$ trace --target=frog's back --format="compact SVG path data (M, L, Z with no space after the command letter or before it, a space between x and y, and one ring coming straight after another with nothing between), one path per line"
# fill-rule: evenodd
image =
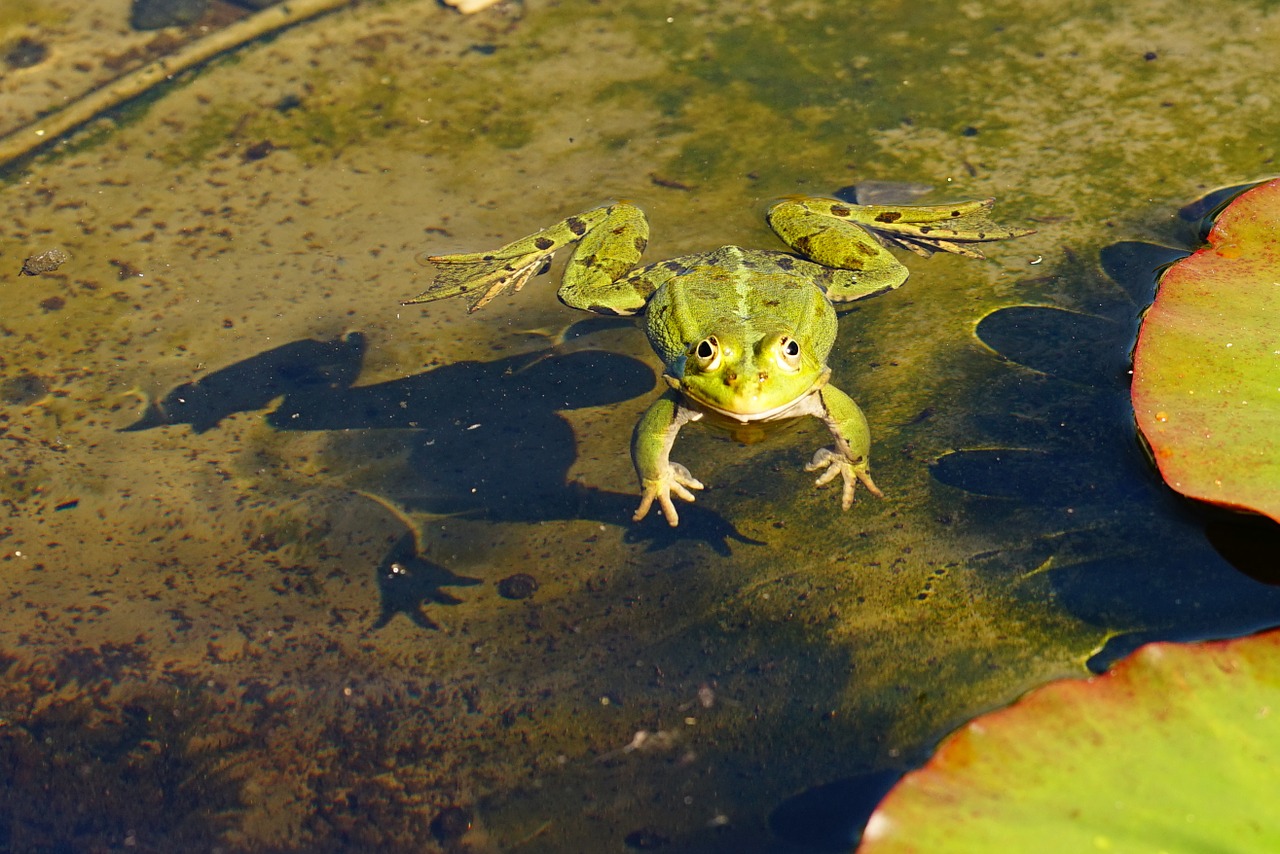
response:
M708 252L686 255L653 266L666 272L666 278L650 298L646 311L645 327L654 348L667 366L683 356L689 346L708 336L733 329L752 341L769 332L807 330L815 349L825 357L834 339L836 324L835 311L819 284L826 269L784 252L745 249L735 246L724 246Z

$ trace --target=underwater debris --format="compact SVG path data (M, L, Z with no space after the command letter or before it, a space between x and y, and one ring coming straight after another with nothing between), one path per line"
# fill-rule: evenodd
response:
M531 575L524 573L518 573L498 581L497 589L500 596L508 599L519 600L531 597L539 587L537 580Z
M460 12L464 14L472 14L483 10L495 4L500 0L443 0L446 4L455 8Z
M70 260L70 255L62 249L56 247L26 258L20 271L20 275L33 276L55 271L63 264Z
M353 0L293 0L289 3L266 8L223 28L215 30L68 103L63 107L0 137L0 166L4 166L62 138L66 134L107 111L171 81L182 72L202 64L212 58L306 20L350 4Z

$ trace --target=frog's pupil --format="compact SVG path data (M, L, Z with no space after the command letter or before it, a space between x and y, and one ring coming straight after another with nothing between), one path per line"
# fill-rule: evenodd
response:
M797 342L793 339L785 340L784 347L784 352L789 356L797 356L799 353L799 347Z
M697 353L700 358L708 359L712 356L714 351L710 339L701 341L697 349Z

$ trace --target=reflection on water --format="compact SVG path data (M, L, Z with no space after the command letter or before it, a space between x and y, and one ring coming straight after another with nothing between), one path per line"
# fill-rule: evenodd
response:
M0 191L0 491L0 789L0 850L799 852L848 849L879 792L955 725L1047 679L1086 674L1146 640L1237 633L1280 621L1275 526L1200 512L1165 490L1136 442L1127 397L1128 352L1156 270L1193 244L1195 215L1175 213L1208 186L1252 180L1274 154L1275 110L1233 117L1221 91L1267 92L1280 20L1260 9L1191 20L1167 2L1128 17L1046 3L911 12L896 3L502 4L465 19L429 0L393 0L315 21L204 69L19 168ZM689 431L679 449L710 482L673 531L657 518L635 526L629 432L655 389L655 362L635 327L570 315L541 278L485 317L398 307L425 284L413 256L499 243L606 198L637 199L655 221L649 261L729 243L776 249L755 214L775 197L848 187L938 189L923 202L990 197L1038 234L991 251L992 260L910 259L912 281L845 314L831 368L871 419L877 480L887 497L840 513L802 470L821 425L748 448ZM0 94L18 122L200 33L129 31L125 4L51 2L0 9ZM20 270L55 245L67 258Z

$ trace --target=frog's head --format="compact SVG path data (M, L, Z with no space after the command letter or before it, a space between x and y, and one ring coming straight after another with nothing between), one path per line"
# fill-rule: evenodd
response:
M731 325L712 332L691 345L684 359L679 363L671 365L666 377L668 383L696 403L742 422L766 419L781 412L826 383L830 373L822 357L796 331L780 326L761 329Z

